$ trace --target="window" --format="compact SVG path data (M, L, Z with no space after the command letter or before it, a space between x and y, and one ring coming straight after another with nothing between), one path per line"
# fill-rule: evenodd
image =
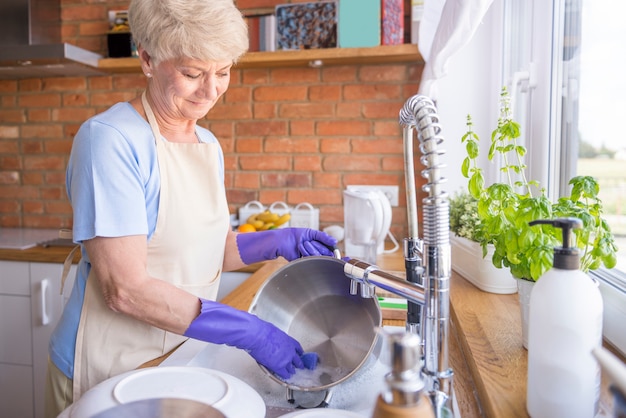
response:
M599 271L600 287L604 300L604 336L622 351L626 353L626 336L623 330L623 322L626 317L626 142L623 138L622 121L626 112L626 81L619 75L626 62L624 40L626 36L626 30L622 18L626 5L620 0L570 0L565 15L565 39L580 39L580 70L572 78L569 97L564 96L564 102L573 108L565 107L564 121L571 120L572 128L563 132L562 141L577 144L575 173L595 176L599 181L601 189L600 196L604 204L606 218L614 233L619 250L617 267L610 271Z
M493 0L471 41L451 59L438 87L439 108L447 137L452 145L447 147L449 167L460 167L465 149L455 146L466 130L464 123L467 113L471 114L480 138L488 138L496 118L500 88L508 85L515 119L521 123L522 141L528 151L525 160L529 169L529 176L545 187L550 198L555 199L570 192L568 180L576 175L592 175L599 179L606 218L614 233L619 249L617 267L610 270L602 269L593 271L592 275L598 279L604 302L604 336L626 355L626 332L622 331L626 318L626 143L621 126L626 115L626 79L622 75L626 61L626 26L622 22L626 6L621 0ZM467 187L462 177L452 170L450 175L449 190L454 191ZM496 167L485 171L486 182L490 183L501 180Z
M581 20L580 30L569 35L580 37L580 79L575 81L575 88L579 93L578 107L577 120L578 130L564 135L563 141L577 139L577 174L594 175L599 180L601 187L601 195L606 211L605 215L618 241L619 252L617 269L626 273L626 143L623 131L623 119L626 114L626 81L620 74L626 63L626 48L623 43L626 38L626 27L623 22L623 13L626 13L626 4L618 0L576 0L577 6L571 20Z
M617 268L593 271L593 276L598 278L605 305L604 334L609 341L626 354L626 336L619 325L626 319L626 143L621 129L626 112L626 81L621 74L626 62L626 48L622 45L626 35L626 27L622 20L626 6L621 0L557 0L547 3L543 1L504 0L505 38L503 56L503 78L514 92L517 119L523 122L531 177L548 186L548 193L552 199L569 193L568 179L576 175L591 175L598 179L606 218L614 233L619 250Z

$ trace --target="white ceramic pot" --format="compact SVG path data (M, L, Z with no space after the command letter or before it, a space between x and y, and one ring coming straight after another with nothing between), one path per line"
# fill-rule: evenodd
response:
M522 333L522 337L523 347L528 350L528 323L529 319L530 299L532 290L535 283L536 282L528 280L520 279L515 279L518 290L520 310L521 315Z
M452 260L451 258L452 268L480 289L486 292L501 294L511 294L518 291L517 283L510 273L509 269L499 269L494 266L492 262L493 248L488 249L487 255L483 259L481 245L466 238L455 236L452 232L450 238Z

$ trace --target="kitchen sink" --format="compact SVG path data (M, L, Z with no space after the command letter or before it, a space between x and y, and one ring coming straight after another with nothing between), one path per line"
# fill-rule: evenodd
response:
M272 415L270 411L285 411L296 406L287 401L288 397L287 388L269 378L254 360L244 351L229 346L210 344L190 339L160 365L163 366L179 366L183 365L209 368L224 372L243 380L260 394L268 409L268 417L281 415ZM381 347L379 357L372 354L359 370L347 380L330 388L331 396L328 407L332 408L352 411L367 417L371 416L378 394L385 389L384 376L390 371L388 350L385 337L380 337ZM327 392L294 392L294 400L303 407L309 407L318 405ZM390 331L404 331L404 327L383 327Z

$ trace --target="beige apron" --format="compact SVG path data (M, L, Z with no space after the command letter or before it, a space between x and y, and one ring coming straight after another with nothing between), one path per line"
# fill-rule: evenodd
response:
M173 143L162 140L154 115L143 93L142 102L155 137L161 181L159 208L156 229L148 244L147 269L150 276L164 280L199 297L215 300L217 294L223 260L226 237L229 227L229 215L223 183L218 171L218 144L196 143ZM83 308L81 314L76 344L73 385L74 403L87 390L96 384L113 376L136 368L147 361L165 354L184 341L185 337L167 332L111 310L105 305L101 291L92 271L87 280ZM154 306L155 310L163 307Z

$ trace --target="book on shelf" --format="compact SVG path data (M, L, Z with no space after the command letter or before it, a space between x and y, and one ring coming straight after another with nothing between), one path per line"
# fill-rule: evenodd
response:
M381 35L382 41L382 45L396 45L404 43L404 0L382 0L381 9L382 7Z
M249 52L266 51L275 51L276 27L276 17L272 14L265 14L263 15L251 15L244 17L248 25L249 45Z
M320 1L316 2L277 5L275 9L276 21L276 49L282 50L328 48L337 47L337 5L335 1Z
M340 0L338 6L338 47L368 47L379 46L381 43L381 0Z
M419 38L419 34L420 24L423 17L424 11L424 0L411 0L411 15L410 38L410 42L414 44L418 44Z
M260 51L275 51L276 47L276 16L272 14L261 16L259 32L260 30Z
M248 52L255 52L260 51L260 16L246 16L245 20L248 26L249 47Z

